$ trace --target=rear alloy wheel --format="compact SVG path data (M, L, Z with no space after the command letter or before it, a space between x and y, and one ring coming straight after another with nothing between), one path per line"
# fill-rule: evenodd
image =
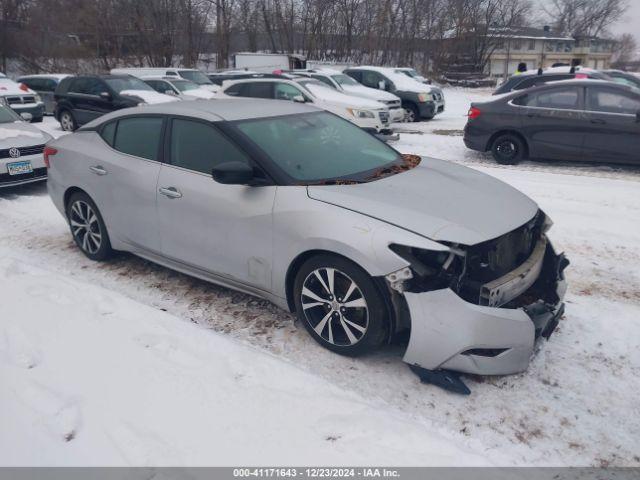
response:
M72 132L76 130L77 126L72 114L68 110L64 110L60 115L60 124L63 131Z
M506 165L514 165L519 163L524 157L525 147L521 139L517 136L513 134L504 134L495 139L492 145L492 153L495 159L499 164Z
M74 240L76 244L88 258L98 261L108 258L112 252L109 238L102 218L97 208L92 200L85 193L77 193L72 196L68 204L67 210L68 220Z
M384 342L388 328L388 317L386 308L376 287L371 278L363 270L346 260L328 255L321 255L306 262L301 268L296 277L294 288L297 314L299 319L305 326L314 339L323 346L338 353L355 356L374 350Z

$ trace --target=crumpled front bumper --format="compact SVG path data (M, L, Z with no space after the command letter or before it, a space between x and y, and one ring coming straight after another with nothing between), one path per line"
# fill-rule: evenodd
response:
M564 312L563 300L566 290L566 282L562 272L568 263L563 255L557 255L549 245L549 263L537 281L545 284L547 300L533 299L524 306L517 308L500 308L477 305L466 301L449 288L422 293L404 293L411 320L411 332L408 346L403 359L406 363L430 370L442 369L481 375L500 375L517 373L526 370L533 353L537 338L550 336ZM531 291L522 295L529 300ZM553 274L556 278L542 278ZM552 304L547 298L555 298Z

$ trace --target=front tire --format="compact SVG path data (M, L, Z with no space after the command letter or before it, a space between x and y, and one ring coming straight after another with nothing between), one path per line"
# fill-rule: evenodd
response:
M81 191L72 195L67 204L67 216L72 235L76 244L85 255L90 259L96 261L101 261L105 260L111 256L113 252L107 230L102 217L97 207L91 198L86 194Z
M406 102L402 105L406 113L405 117L405 121L408 123L419 122L421 119L419 108L414 103Z
M304 263L296 274L293 290L297 316L314 339L322 346L337 353L349 356L357 356L373 351L382 345L388 336L389 326L389 315L381 294L373 280L362 268L343 258L327 254L322 254L311 258Z
M499 164L506 165L515 165L524 159L525 153L525 146L521 138L514 134L504 134L497 137L492 144L491 149L494 158Z

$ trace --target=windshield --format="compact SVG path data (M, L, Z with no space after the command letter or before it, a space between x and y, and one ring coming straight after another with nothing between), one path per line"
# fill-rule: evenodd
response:
M352 78L347 75L343 74L339 74L337 75L333 75L330 77L340 85L344 86L345 85L358 85L358 82L357 82Z
M16 113L9 109L0 105L0 123L13 123L17 121L20 121L21 119Z
M326 112L309 113L240 121L234 123L235 127L268 156L276 167L296 184L321 184L345 182L360 182L373 180L377 170L390 168L402 164L403 160L395 150L346 120Z
M109 87L116 92L120 93L123 91L133 90L154 91L151 87L141 80L133 77L126 78L109 78L105 80Z
M205 74L198 70L180 70L179 72L182 77L195 83L199 85L211 85L213 84L209 78Z
M196 83L186 80L172 80L171 82L176 88L182 92L198 89L201 88Z
M396 73L402 73L412 78L418 77L419 76L417 72L415 70L411 69L404 69L400 70L396 70Z

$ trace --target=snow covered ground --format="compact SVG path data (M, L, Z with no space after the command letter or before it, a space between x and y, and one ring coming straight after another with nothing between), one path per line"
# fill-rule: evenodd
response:
M473 396L463 398L420 383L401 361L402 346L391 346L374 355L358 359L343 358L318 347L289 314L264 301L188 277L124 254L105 264L91 263L74 246L66 226L40 184L0 192L0 386L0 465L222 465L247 464L540 465L640 465L637 445L640 438L640 219L640 172L630 168L526 162L516 167L499 167L484 155L466 150L460 136L469 102L487 97L487 92L446 89L447 111L432 122L400 125L405 132L395 146L403 152L428 155L467 164L510 183L533 197L555 221L551 239L571 258L567 312L551 341L541 343L528 371L515 377L467 378ZM48 118L41 128L60 135L58 125Z

